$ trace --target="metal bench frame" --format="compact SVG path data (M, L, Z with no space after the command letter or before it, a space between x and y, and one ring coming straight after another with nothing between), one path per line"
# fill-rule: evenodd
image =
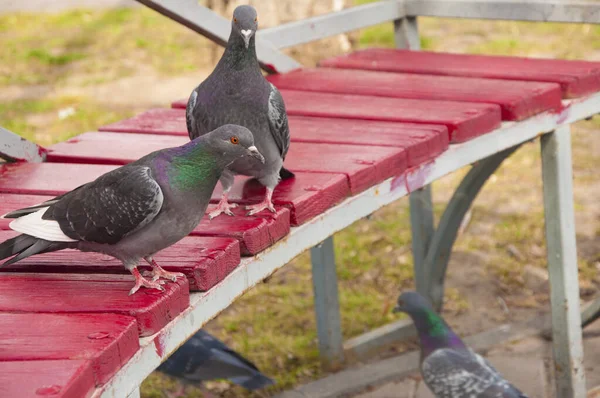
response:
M161 361L208 321L230 305L239 296L307 249L311 249L314 294L320 353L325 366L334 368L344 361L344 356L364 357L377 347L415 334L410 321L403 320L372 331L343 343L342 338L332 235L385 205L409 194L416 289L431 298L437 308L441 309L445 275L452 247L463 217L488 178L519 146L540 136L541 146L548 266L550 279L557 395L564 398L586 396L582 343L572 183L570 124L600 113L600 93L581 100L565 101L566 107L562 114L544 113L519 123L505 122L500 129L462 144L453 145L432 163L421 166L348 199L302 226L293 228L289 236L255 257L244 258L240 267L209 292L191 294L191 306L155 336L140 339L141 350L94 396L108 397L139 396L139 384L159 365ZM467 0L384 0L259 31L257 35L257 53L263 69L269 72L285 72L302 66L297 61L279 51L284 48L378 24L393 21L397 48L419 49L417 17L424 16L582 23L600 23L600 3L574 1L566 4L556 0L501 0L489 1ZM138 0L138 1L222 45L226 43L230 32L230 21L199 5L196 0ZM434 229L430 182L476 161L453 195L436 229ZM0 128L0 157L43 162L43 150Z

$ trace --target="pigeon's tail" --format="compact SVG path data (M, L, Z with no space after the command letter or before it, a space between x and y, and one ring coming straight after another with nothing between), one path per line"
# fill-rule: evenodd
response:
M0 260L15 256L1 265L8 265L13 264L27 257L38 254L60 250L68 248L74 248L74 242L55 242L37 238L29 235L22 234L6 241L0 244Z
M264 388L270 385L274 385L274 381L270 378L259 372L251 376L246 376L230 377L229 380L238 385L246 389L251 391Z
M285 180L288 179L296 177L294 176L296 175L292 172L283 167L282 167L279 173L281 180Z
M2 218L18 218L35 212L41 209L49 206L55 203L59 199L53 199L37 205L35 205L30 207L24 208L10 212L2 216Z

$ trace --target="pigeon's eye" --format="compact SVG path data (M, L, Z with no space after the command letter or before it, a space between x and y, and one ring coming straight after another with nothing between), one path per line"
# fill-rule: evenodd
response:
M237 18L233 18L234 23L237 23Z
M257 17L255 17L254 22L257 22Z
M230 139L230 141L232 144L236 144L236 146L239 142L239 141L238 137L234 136L233 135Z

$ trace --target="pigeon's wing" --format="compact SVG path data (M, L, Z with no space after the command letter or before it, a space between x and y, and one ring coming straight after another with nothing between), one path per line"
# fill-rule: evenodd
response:
M270 84L271 88L268 103L268 115L270 131L280 152L282 158L284 160L289 149L290 141L290 135L287 115L283 98L277 88L272 84Z
M440 349L435 351L424 360L421 366L424 381L436 396L442 398L465 398L475 396L485 398L527 398L523 394L511 385L494 369L489 367L481 357L468 351L448 349Z
M163 194L159 184L153 179L150 167L132 164L112 171L81 187L64 195L58 200L49 206L42 216L43 220L57 221L63 233L72 239L107 244L114 244L126 236L151 222L161 209L163 202Z
M192 140L209 132L210 131L208 127L215 124L215 120L208 114L206 105L206 96L211 94L207 94L206 89L203 90L203 84L194 89L190 95L186 108L186 124L189 138Z

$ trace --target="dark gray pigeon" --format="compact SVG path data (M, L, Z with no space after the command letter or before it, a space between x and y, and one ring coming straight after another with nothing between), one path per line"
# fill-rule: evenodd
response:
M417 330L421 349L421 371L424 381L437 398L528 398L507 381L495 370L489 362L466 346L461 340L451 329L441 316L436 313L426 299L416 292L404 292L398 299L398 304L393 312L401 311L407 313L412 319Z
M156 151L134 162L113 170L74 190L38 205L8 213L4 218L17 218L10 223L10 228L23 234L0 244L0 259L16 256L3 264L10 264L32 255L70 248L107 254L122 261L125 268L133 274L136 282L130 294L135 293L141 286L164 290L157 278L175 279L183 274L164 271L153 259L154 254L184 238L197 226L205 212L215 186L226 166L236 159L247 155L260 162L263 158L254 145L252 133L244 127L233 125L226 125L183 146ZM144 279L137 269L138 261L143 258L153 267L152 280Z
M225 171L220 179L224 192L217 209L210 213L211 218L223 213L233 215L230 209L237 205L228 203L228 193L233 183L235 173L255 177L266 189L266 197L261 203L246 207L251 215L266 209L275 212L271 199L273 191L280 179L292 178L294 174L282 167L290 144L290 138L287 115L283 99L278 90L263 77L256 54L255 43L255 34L258 25L256 11L252 6L238 6L234 11L230 36L224 53L211 75L192 91L187 104L186 115L188 134L191 139L201 136L223 124L232 123L247 127L253 132L257 148L265 157L265 163L246 158L237 160Z
M201 388L204 381L227 379L249 390L255 390L274 384L273 380L266 376L251 362L205 331L200 330L185 343L163 363L156 370L181 380L184 384L178 395L183 395L186 385L192 384Z

